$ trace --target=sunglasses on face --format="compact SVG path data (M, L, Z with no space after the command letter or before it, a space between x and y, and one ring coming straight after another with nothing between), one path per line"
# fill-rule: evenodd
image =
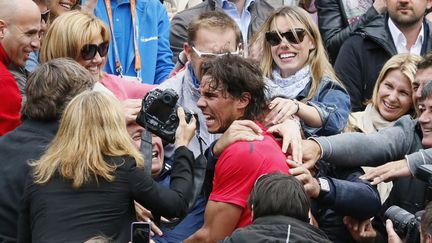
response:
M50 9L48 9L42 13L41 14L41 21L45 21L43 22L47 23L49 17Z
M265 33L265 37L267 42L272 46L276 46L280 44L282 41L282 37L284 37L289 43L294 44L299 44L304 41L304 37L306 33L305 29L299 28L295 28L294 31L290 30L286 32L283 33L279 33L275 31L270 31Z
M203 58L205 59L218 57L223 56L229 54L234 55L238 55L240 54L240 50L238 46L237 49L237 50L233 52L218 53L214 53L202 52L198 50L193 46L192 45L192 50L197 54L199 58Z
M81 58L85 60L89 60L93 59L96 55L96 53L99 53L100 57L105 57L108 51L109 44L108 42L104 42L99 45L93 44L88 44L84 45L81 49Z

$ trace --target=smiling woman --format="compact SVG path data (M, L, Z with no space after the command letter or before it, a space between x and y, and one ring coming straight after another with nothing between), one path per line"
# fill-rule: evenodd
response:
M414 54L405 53L396 55L387 61L383 67L376 82L372 98L364 111L352 113L349 120L349 124L345 131L359 131L365 133L375 132L383 128L392 126L397 119L406 114L413 114L414 109L412 99L412 88L411 86L414 81L416 70L416 65L422 58Z
M40 52L40 61L45 62L55 58L68 57L73 59L86 68L99 83L99 88L111 93L115 95L119 100L124 101L123 105L126 115L127 123L134 122L141 106L141 100L145 95L154 85L143 84L125 80L117 76L111 75L103 72L103 68L106 62L106 58L110 39L110 33L109 29L104 22L100 20L92 14L85 13L78 11L70 11L58 17L51 25L42 44Z
M267 19L258 35L262 35L265 38L257 38L263 48L262 53L261 65L264 75L268 78L269 98L280 97L273 100L269 106L270 112L266 118L266 122L277 123L283 122L287 116L296 115L302 122L302 129L307 137L315 135L319 136L339 134L345 126L348 119L350 108L349 96L337 79L333 69L327 58L318 28L310 16L304 9L297 7L284 7L277 10Z
M355 132L369 133L376 132L381 129L393 126L397 119L407 114L413 114L414 110L412 96L412 84L414 80L416 72L416 65L422 58L414 54L405 53L394 56L386 62L381 71L375 85L372 98L364 111L351 113L349 118L349 122L345 130L347 132ZM379 184L377 188L381 198L381 202L384 202L388 197L392 187L391 182ZM370 167L362 167L366 172L370 170Z
M76 7L79 1L77 0L53 0L49 1L50 16L50 20L51 22L56 18L62 14L66 12L70 11Z

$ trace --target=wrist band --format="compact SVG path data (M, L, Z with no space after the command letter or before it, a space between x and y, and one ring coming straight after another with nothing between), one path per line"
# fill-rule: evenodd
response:
M297 114L298 113L300 108L299 104L297 100L294 100L292 101L296 104L297 108L296 112L293 114Z

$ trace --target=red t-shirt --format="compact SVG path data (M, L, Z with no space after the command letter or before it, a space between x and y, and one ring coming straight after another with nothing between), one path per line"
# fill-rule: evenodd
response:
M280 145L271 134L267 133L265 128L261 124L257 123L263 131L264 140L260 141L247 142L243 141L237 142L227 147L220 156L215 167L215 174L213 182L213 189L210 195L209 200L220 202L229 203L242 207L244 209L236 228L246 226L251 224L251 213L247 206L247 200L257 178L263 174L275 172L280 172L288 174L289 167L286 162L286 156L282 151Z

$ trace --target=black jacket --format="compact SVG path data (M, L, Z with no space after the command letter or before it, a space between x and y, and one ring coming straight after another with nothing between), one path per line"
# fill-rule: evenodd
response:
M330 188L330 192L321 191L318 198L312 200L311 210L322 231L325 232L332 242L337 243L352 243L356 242L351 237L343 222L343 216L350 216L361 220L370 218L378 213L381 207L381 203L379 194L376 188L366 181L359 179L359 176L364 174L363 170L359 167L347 168L349 167L336 166L319 160L318 165L319 170L316 176L327 181Z
M114 175L115 179L111 183L99 177L98 182L94 181L85 184L78 189L73 189L70 180L65 179L59 175L55 175L45 184L34 184L31 176L27 180L20 212L18 230L18 242L81 242L98 235L104 235L112 239L116 242L128 242L130 238L130 225L135 219L135 213L134 200L153 212L166 217L182 217L187 213L188 205L192 197L192 166L194 162L193 153L182 145L175 152L175 160L171 176L170 189L163 187L156 182L142 169L137 168L134 158L128 157L107 157L106 161L112 165L117 165Z
M345 86L350 96L351 100L352 112L365 110L364 103L371 98L374 86L378 77L379 73L383 66L393 55L398 54L390 33L387 24L387 15L378 15L371 23L360 32L352 36L345 41L340 50L334 66L336 73ZM430 41L432 35L430 22L426 21L424 27L425 34L421 53L423 54L432 49L432 41Z
M246 227L235 230L231 236L226 238L222 243L262 243L266 242L279 243L283 243L287 242L292 243L329 243L331 242L321 230L313 226L308 223L291 217L279 215L274 215L270 216L266 216L255 219L252 224Z
M58 126L58 122L40 122L29 119L25 119L19 127L4 136L0 137L0 226L0 242L16 242L19 209L18 206L23 193L25 180L29 170L28 161L38 159L45 150L47 146L52 140L57 132Z
M334 64L340 48L345 40L349 38L351 34L362 29L368 25L378 14L374 7L370 7L367 12L360 17L356 22L349 24L344 8L342 0L317 0L315 4L318 12L318 25L327 50L329 55L330 61Z

